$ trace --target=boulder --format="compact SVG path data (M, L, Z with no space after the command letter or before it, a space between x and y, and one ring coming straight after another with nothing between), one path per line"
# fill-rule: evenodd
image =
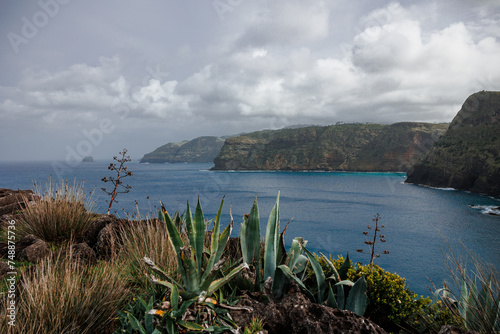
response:
M270 334L276 333L303 334L357 334L386 333L383 329L371 321L352 312L336 309L313 303L301 293L296 293L285 296L279 303L273 303L265 304L253 299L246 295L242 297L236 306L243 307L252 307L252 312L245 310L232 310L231 315L234 321L240 326L247 326L251 321L252 317L256 317L260 319L265 323L264 328Z
M98 240L98 236L100 232L105 226L118 220L116 216L111 214L109 215L101 214L103 215L97 215L89 229L85 233L83 241L88 244L92 248L94 248Z
M78 264L89 265L93 265L97 264L97 256L95 251L86 243L82 242L83 243L74 244L67 248L62 251L66 253L71 252L72 259L75 264L80 265Z
M36 239L32 244L23 249L19 252L17 257L18 259L30 262L35 263L39 262L40 260L49 256L52 254L46 242L40 239Z
M106 260L111 260L115 258L118 252L120 247L123 243L122 233L124 229L130 226L130 222L124 219L118 219L106 225L106 226L99 231L95 245L93 247L96 253L98 258Z

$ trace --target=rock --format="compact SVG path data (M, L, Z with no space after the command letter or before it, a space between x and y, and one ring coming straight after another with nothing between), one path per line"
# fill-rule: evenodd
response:
M39 238L32 234L29 234L19 241L15 243L14 254L15 254L17 259L19 259L19 256L22 250L35 243ZM8 254L8 245L7 243L3 243L1 244L0 245L0 257L6 257Z
M97 237L97 241L95 245L94 244L94 249L99 259L110 260L115 258L118 253L120 247L123 243L122 234L123 229L126 229L131 223L124 219L117 219L117 220L108 224L103 228L100 231Z
M31 190L19 190L15 191L10 189L0 188L0 217L6 214L10 214L25 207L23 196L27 196L28 200L33 199L34 195Z
M234 321L240 326L248 326L253 316L263 320L265 324L264 329L271 334L285 333L296 334L321 334L325 333L338 334L353 334L386 333L383 329L369 320L357 315L353 312L330 308L319 304L313 303L301 293L294 293L286 296L278 303L263 304L245 295L242 298L238 303L237 306L251 307L254 311L250 312L244 310L230 311L231 315Z
M40 260L49 256L52 254L46 242L40 239L36 239L35 242L20 251L17 257L20 260L36 263L40 261Z
M482 91L469 96L443 136L430 148L421 162L415 165L408 171L406 182L437 187L453 188L500 197L500 92L494 92Z
M460 329L460 328L448 325L442 327L438 334L480 334L474 331L469 331L465 329Z
M118 221L117 217L111 214L109 215L101 214L103 215L97 215L90 227L85 233L83 241L88 244L92 248L94 248L98 240L98 236L101 230L107 225L114 222Z
M77 264L89 265L93 265L97 264L97 256L95 251L86 243L82 242L77 244L72 245L64 250L63 252L67 254L67 252L72 252L72 260Z
M82 161L83 162L94 162L94 160L92 156L87 156L83 158Z

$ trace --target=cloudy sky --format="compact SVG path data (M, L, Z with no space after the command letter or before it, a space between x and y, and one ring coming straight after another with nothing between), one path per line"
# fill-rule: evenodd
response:
M468 95L480 90L500 90L500 5L494 0L385 1L375 0L181 0L91 0L44 0L34 1L0 0L0 161L40 159L64 160L70 154L109 158L126 146L133 158L138 159L162 144L208 135L226 135L269 128L273 129L298 124L332 124L338 121L391 123L402 121L450 122Z

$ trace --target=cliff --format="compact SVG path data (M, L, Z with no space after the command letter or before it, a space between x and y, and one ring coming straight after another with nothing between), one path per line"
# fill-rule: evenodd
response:
M497 196L500 196L500 92L494 92L482 91L469 96L450 125L445 135L439 139L427 153L422 162L416 165L409 171L406 182L439 187L449 187Z
M214 159L220 151L224 143L224 139L218 137L208 136L199 137L190 141L185 141L178 143L169 143L160 147L159 147L152 152L144 155L144 157L139 161L142 163L163 163L167 162L171 163L186 162L192 163L209 162L213 162Z
M296 129L266 130L226 139L221 151L214 161L215 165L212 169L219 170L330 170L353 171L407 171L446 130L448 124L435 124L403 122L390 125L370 124L346 124L327 126L312 126Z

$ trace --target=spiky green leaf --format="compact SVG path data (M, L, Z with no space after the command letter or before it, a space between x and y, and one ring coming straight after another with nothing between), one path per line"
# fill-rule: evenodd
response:
M317 292L316 299L317 303L323 303L325 293L326 285L325 280L325 276L322 268L315 256L306 248L304 248L304 251L310 262L312 267L315 274L317 285Z
M366 281L364 275L358 279L352 288L347 299L346 309L355 313L362 317L365 312L368 303L368 299L366 293L367 286Z
M279 229L280 231L279 222L279 192L275 204L270 214L267 225L265 241L264 262L264 280L270 277L274 279L274 274L276 269L277 261L277 249L279 241Z

